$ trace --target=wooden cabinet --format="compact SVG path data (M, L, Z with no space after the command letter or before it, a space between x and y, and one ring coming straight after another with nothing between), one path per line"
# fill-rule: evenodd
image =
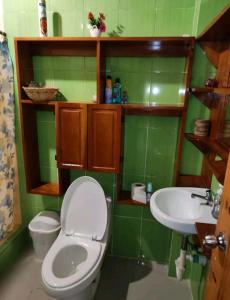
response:
M57 160L59 168L68 168L86 169L87 165L87 106L84 104L80 104L60 103L57 104L56 115L57 141Z
M113 105L102 105L88 105L88 169L90 170L107 172L118 173L120 172L121 134L121 106Z
M121 141L121 105L98 105L94 104L90 105L85 104L63 103L58 103L56 110L57 144L57 162L59 168L72 169L86 169L95 171L106 172L119 173L120 169L120 155L121 151L120 147Z

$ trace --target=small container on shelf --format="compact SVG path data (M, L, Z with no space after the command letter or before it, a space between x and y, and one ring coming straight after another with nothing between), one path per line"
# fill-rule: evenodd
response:
M210 87L215 88L213 87L218 87L218 81L214 78L210 78L206 80L205 79L204 85L205 83L205 87Z
M120 104L122 100L122 87L120 81L120 80L121 79L117 78L116 77L115 82L113 86L112 97L112 102L115 103Z
M211 126L210 120L199 119L198 118L195 122L194 134L197 136L208 136L210 131L210 124Z
M105 103L107 104L111 104L112 102L112 77L108 75L106 79L105 97Z

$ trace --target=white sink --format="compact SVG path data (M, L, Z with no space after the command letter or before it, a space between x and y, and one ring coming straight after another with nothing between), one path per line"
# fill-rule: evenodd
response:
M207 205L200 205L206 203L206 201L197 197L192 198L191 195L193 193L205 196L206 192L206 189L196 188L171 187L158 190L152 196L150 200L150 206L151 212L154 217L158 221L162 224L171 229L184 234L195 234L196 232L195 223L197 222L213 224L216 224L217 220L213 218L211 213L212 207Z

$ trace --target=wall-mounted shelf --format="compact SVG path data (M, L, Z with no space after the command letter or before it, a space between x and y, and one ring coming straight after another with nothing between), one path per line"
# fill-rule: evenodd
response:
M214 152L227 162L228 156L228 151L218 143L214 140L209 137L203 137L197 136L191 133L186 133L185 136L187 140L188 140L196 146L201 152L205 154L207 153Z
M190 88L190 92L195 96L206 106L210 109L212 109L218 107L218 101L220 101L222 97L229 96L230 94L230 88L219 88L201 87L193 87L195 88Z
M52 196L60 196L62 194L60 190L59 185L58 183L44 183L39 186L30 190L30 193L35 194L47 195Z
M229 37L230 19L230 9L229 4L224 11L215 18L214 19L204 31L198 36L197 40L200 42L206 41L215 42L222 42L229 41Z
M223 185L224 183L225 176L227 165L225 161L221 160L207 160L207 163L209 167L215 176L218 181Z
M188 140L194 144L202 153L207 154L205 162L206 162L207 166L221 184L223 184L225 176L227 163L226 162L226 161L228 157L228 151L224 148L223 148L216 142L208 137L200 137L190 133L188 135L188 133L184 135ZM215 157L210 157L207 155L211 153L214 152L218 155L222 157L223 160L215 160Z
M131 192L129 191L121 191L120 193L119 204L130 205L134 205L147 207L150 205L142 203L141 203L137 201L131 199Z

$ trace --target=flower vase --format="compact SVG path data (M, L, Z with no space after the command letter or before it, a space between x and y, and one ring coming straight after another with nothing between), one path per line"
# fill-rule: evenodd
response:
M98 29L96 25L92 26L90 29L90 33L91 37L99 37L101 35L101 31Z

